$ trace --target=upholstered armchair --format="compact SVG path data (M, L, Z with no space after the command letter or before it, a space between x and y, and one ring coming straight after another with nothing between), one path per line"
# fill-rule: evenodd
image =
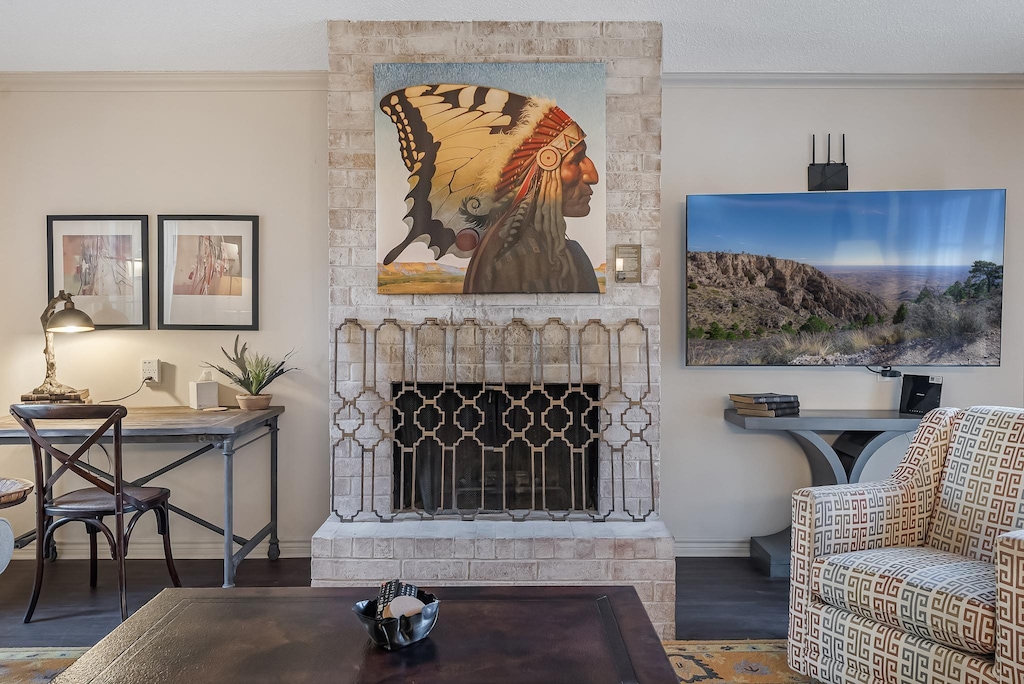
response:
M974 407L963 410L944 408L932 411L924 417L903 459L888 481L806 488L794 492L789 639L789 663L796 671L827 683L920 682L930 684L963 683L1024 684L1024 408Z

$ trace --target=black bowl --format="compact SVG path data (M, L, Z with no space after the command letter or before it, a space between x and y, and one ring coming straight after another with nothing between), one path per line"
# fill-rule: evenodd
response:
M425 604L421 613L406 617L376 619L376 611L377 603L375 599L356 602L352 609L375 645L390 650L399 649L421 640L427 636L436 622L439 608L439 600L432 594L419 590L416 597Z

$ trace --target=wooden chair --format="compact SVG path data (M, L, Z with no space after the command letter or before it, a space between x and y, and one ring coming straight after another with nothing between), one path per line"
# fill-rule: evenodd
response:
M122 480L122 421L128 410L120 405L15 404L10 407L11 414L28 434L31 440L34 462L36 498L36 574L34 587L24 622L30 621L38 600L44 571L44 554L52 542L54 531L69 522L84 522L90 536L90 586L95 588L97 576L97 533L103 533L109 544L112 558L117 562L120 603L122 620L127 618L125 561L130 535L139 517L151 509L157 516L157 528L162 537L167 566L174 587L181 586L173 561L169 533L169 490L165 488L125 486ZM69 421L102 421L90 436L70 454L54 446L51 439L39 434L47 427L37 425L37 421L63 421L59 427L66 428ZM79 459L111 429L113 434L112 466L113 483L109 483L84 468ZM54 484L67 472L76 474L93 486L59 495L54 494ZM49 461L44 465L44 453L60 465L49 475ZM114 530L102 521L106 516L115 516ZM124 515L135 513L125 527Z

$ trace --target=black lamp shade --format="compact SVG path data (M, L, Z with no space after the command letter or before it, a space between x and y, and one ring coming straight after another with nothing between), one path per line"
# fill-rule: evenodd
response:
M46 325L46 332L53 332L70 333L92 331L95 327L93 322L89 315L73 307L73 305L67 305L64 309L56 312L51 316Z

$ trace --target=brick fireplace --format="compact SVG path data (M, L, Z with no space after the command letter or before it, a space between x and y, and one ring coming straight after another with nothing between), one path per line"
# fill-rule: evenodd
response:
M674 541L658 515L660 444L660 232L661 25L626 22L338 22L330 22L329 136L330 154L330 297L332 398L332 513L313 537L312 585L361 586L396 577L423 585L486 584L630 584L636 588L662 638L674 636ZM606 294L462 295L381 295L377 293L373 117L373 63L406 62L596 61L606 64L607 162L605 176L609 257L615 243L643 246L641 283L608 283ZM535 444L497 450L515 462L488 469L486 455L476 470L438 438L435 447L424 448L421 433L405 445L392 432L407 420L396 405L404 387L413 413L424 413L428 431L435 429L448 404L437 392L470 396L477 404L506 401L523 410L519 422L530 422L527 394L577 411L579 433L565 434L559 446L545 450ZM533 362L501 364L511 374L496 384L487 361L452 369L454 330L468 319L488 331L527 328L535 341L564 329L569 352L540 382ZM428 346L366 358L366 345L389 321L418 330L425 325L443 333L433 352ZM577 404L586 396L608 398L611 416L615 397L624 396L622 414L639 395L629 393L645 384L643 429L630 419L621 421L623 435L584 419L588 409ZM386 410L369 413L356 399L369 386ZM382 430L378 439L352 433L356 419ZM601 325L609 341L592 343L585 331L589 322ZM608 349L607 373L587 370L582 361L600 359ZM644 352L634 355L636 331L642 332ZM598 470L592 486L585 480L595 462ZM562 433L566 424L555 419L549 430ZM480 343L481 360L496 346ZM401 482L420 479L404 493ZM419 410L424 400L437 416ZM481 453L497 453L481 441ZM612 370L626 368L620 379Z

